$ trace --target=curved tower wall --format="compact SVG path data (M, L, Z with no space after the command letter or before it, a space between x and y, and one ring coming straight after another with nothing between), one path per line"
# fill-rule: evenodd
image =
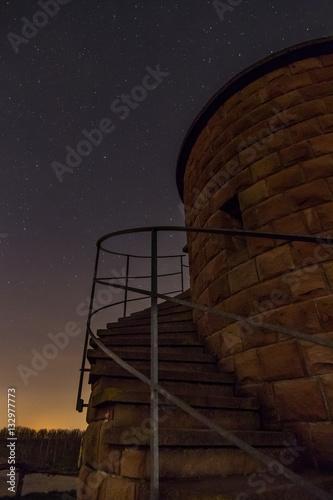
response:
M187 226L222 228L241 228L268 232L333 236L333 51L318 44L315 55L308 57L306 49L300 52L290 49L284 58L270 58L270 64L259 64L251 74L237 78L212 100L189 132L180 156L184 187L183 196ZM227 319L196 311L195 319L208 347L218 354L220 371L235 372L238 395L258 395L262 404L262 421L265 428L292 428L312 452L310 465L324 470L332 468L333 410L333 350L266 330L262 326L262 322L278 324L316 336L333 340L333 246L297 242L188 233L188 241L193 301L230 313L253 318L258 326L252 327L234 319Z

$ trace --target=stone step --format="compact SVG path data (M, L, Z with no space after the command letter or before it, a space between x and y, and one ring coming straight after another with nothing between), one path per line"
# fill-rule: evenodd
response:
M189 306L182 305L175 303L170 302L172 301L166 301L158 304L158 316L161 317L165 315L177 314L179 313L191 311L192 313L192 308L188 307ZM151 309L149 306L148 308L135 312L129 315L128 318L135 319L143 319L150 318L151 314ZM187 299L182 300L189 300L189 298L185 298Z
M193 446L195 447L161 447L159 455L159 475L161 480L188 479L215 478L222 475L225 479L229 476L249 475L266 470L265 466L259 461L244 451L237 448L223 446L219 447L209 448ZM121 458L120 469L121 476L133 479L150 479L150 451L148 446L140 446L142 435L142 429L138 429L125 429L121 439L125 443L132 440L131 435L134 434L135 447L123 445ZM265 455L275 461L279 459L280 455L285 451L285 447L265 446L260 449ZM183 500L189 500L185 493L179 497L171 496L170 500L176 498ZM297 470L298 466L296 458L291 467ZM107 445L111 451L113 445ZM243 492L238 489L238 493Z
M230 442L215 432L208 429L167 429L163 428L159 430L159 447L209 447L213 448L222 447L235 447ZM284 450L293 442L295 436L291 433L276 431L235 431L234 434L239 438L254 447L278 447ZM129 429L123 428L119 428L111 427L106 429L103 435L103 441L105 444L114 445L138 446L137 437L134 433L126 435L126 441L124 444L124 436ZM150 442L150 433L148 428L147 431L140 434L140 446L149 446Z
M205 408L197 407L198 411L223 428L237 430L260 430L261 426L258 411L255 409L227 409ZM150 423L150 406L146 404L112 403L113 415L112 426L124 428L127 427L141 427L143 422ZM161 428L176 429L202 429L207 427L199 421L179 408L168 404L160 404L159 409L159 421Z
M223 396L234 397L234 389L233 384L229 382L213 383L201 383L197 381L173 381L163 380L161 384L164 388L175 395L182 394L211 397L221 397ZM150 390L148 385L137 379L131 379L102 376L95 387L101 390L108 388L114 388L126 390L130 388L133 391L144 391L148 392Z
M136 325L134 321L132 324L123 326L118 323L108 323L107 326L108 333L121 334L127 335L128 334L151 333L150 324L140 325ZM196 332L196 328L194 324L190 321L179 321L175 322L168 322L160 324L158 330L161 333L191 332ZM102 333L102 334L108 334L106 333ZM104 332L104 330L101 331Z
M160 488L160 500L316 500L316 497L310 492L293 484L283 476L277 476L268 472L260 474L254 473L247 476L238 475L229 477L218 477L206 479L196 480L161 481ZM328 494L327 499L332 498L333 484L333 475L325 475L309 473L307 474L302 473L302 477Z
M177 396L185 402L193 407L198 408L233 409L244 410L258 410L259 408L255 398L242 398L223 396L215 397L217 396L194 395L193 393L187 394L181 387L177 392ZM142 391L136 391L125 389L121 389L113 387L103 388L97 387L92 390L91 401L91 405L95 407L102 404L112 402L116 403L119 402L134 404L150 404L150 394L149 389ZM174 406L172 402L169 401L160 395L160 404Z
M178 359L180 360L163 360L160 356L159 363L159 370L164 370L180 372L184 371L209 372L216 372L216 363L211 361L193 361ZM97 363L101 360L105 360L105 363L108 363L108 367L109 373L113 373L113 368L119 365L106 354L98 349L88 349L87 356L88 361L92 364ZM150 368L150 360L146 360L126 359L132 367L140 371Z
M206 364L207 363L216 365L216 357L213 355L205 353L199 351L200 348L193 347L179 348L175 346L174 348L164 347L159 348L158 357L159 361L182 362L202 363ZM146 361L151 359L151 352L150 347L135 346L137 347L129 346L123 346L121 347L112 347L112 350L116 355L125 360L137 360ZM88 350L88 356L90 355L95 358L108 358L108 356L98 348ZM108 342L103 342L104 346L108 346Z
M165 314L159 313L158 318L158 323L160 324L168 322L172 322L187 321L193 322L192 311L193 310L185 309L178 311L176 307L174 311L168 312L169 310L165 311ZM142 317L136 317L134 318L131 316L123 318L119 318L118 323L119 326L131 325L134 324L139 325L146 324L150 324L151 318L150 313Z
M179 344L168 346L170 345L159 345L159 353L170 354L171 358L176 352L181 353L187 353L193 356L204 354L212 357L212 359L216 360L215 356L211 354L205 353L204 348L201 343L200 345L199 343L195 345L177 345ZM124 337L122 337L122 343L120 344L114 343L114 339L112 335L111 336L103 337L101 340L105 346L111 348L116 353L122 350L131 351L139 353L143 353L146 357L146 353L150 353L150 338L148 343L145 345L133 345L132 342L124 344ZM92 348L97 348L96 342L92 339L90 339L89 343Z
M166 370L160 368L159 373L159 379L161 382L165 380L172 381L176 381L180 383L184 381L194 383L196 382L210 384L230 384L231 387L234 387L234 378L232 374L226 373L206 372L204 373L187 370L183 370L180 372ZM111 376L114 378L134 379L135 377L126 370L113 362L111 366L111 360L99 360L98 364L92 364L90 371L90 376L89 383L93 383L101 377L99 376ZM150 368L147 367L139 371L146 376L150 378Z
M115 334L106 329L101 329L96 332L103 340L107 338L108 345L138 345L149 346L151 342L151 337L150 333L125 335L127 336L125 338L123 334ZM198 346L202 347L202 343L197 339L197 335L193 332L173 333L163 333L159 332L158 341L159 345L170 346Z

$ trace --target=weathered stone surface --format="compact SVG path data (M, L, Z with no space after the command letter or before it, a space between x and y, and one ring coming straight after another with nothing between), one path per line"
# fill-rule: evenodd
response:
M119 464L120 452L114 450L111 453L107 445L103 444L103 432L111 424L107 421L98 420L100 421L91 422L88 427L83 437L82 454L82 463L92 468L117 473L119 469Z
M330 412L331 420L333 417L333 374L328 374L326 375L322 375L321 378L324 390L324 394L326 399L326 402Z
M291 297L293 301L301 301L322 296L328 294L327 286L322 271L319 266L307 266L297 271L289 273L288 275L284 275L284 281L289 285Z
M256 349L251 349L244 352L234 354L235 373L237 384L242 385L257 383L262 383L262 377Z
M295 188L287 192L287 197L289 200L291 207L293 211L307 208L315 206L326 202L331 201L332 197L331 193L327 184L324 180L320 179Z
M236 267L230 271L229 270L228 276L230 291L233 294L241 290L245 289L258 282L257 270L256 269L254 260L249 260L249 261Z
M308 342L301 342L301 347L303 355L306 365L307 371L310 375L314 375L328 373L333 373L333 349L316 344L312 344ZM333 341L333 333L328 333L322 334L318 337Z
M126 478L118 477L107 477L101 487L99 493L98 500L138 500L138 485L137 483Z
M261 369L262 377L264 381L269 381L289 379L301 377L305 375L299 350L297 341L293 340L259 348L258 351L258 357Z
M271 176L267 180L267 188L270 195L274 195L285 191L296 186L303 184L304 180L303 173L299 165L294 165L283 170Z
M327 411L320 385L319 380L315 378L307 379L301 378L292 380L278 382L274 383L274 389L277 409L279 414L280 421L289 421L300 422L304 421L311 422L328 419Z
M134 478L147 478L149 475L148 450L142 449L125 449L122 455L121 460L121 467L120 474L125 477Z
M278 429L280 425L278 414L276 408L275 397L273 389L272 384L266 382L259 386L257 395L261 403L261 407L260 411L261 413L261 417L264 429L268 429L272 430L274 429Z
M269 318L269 322L276 324L282 325L288 328L306 332L307 333L317 333L321 331L321 326L317 314L315 305L313 301L305 301L285 306L284 306L275 310L273 310Z
M310 423L309 428L313 444L314 454L316 460L319 468L323 471L332 472L333 452L332 442L333 442L333 422L328 423Z
M320 298L316 301L318 309L320 313L321 320L324 326L324 327L327 332L332 331L333 331L333 295L330 295Z
M280 246L262 254L256 257L256 262L260 281L264 281L273 278L278 275L280 275L289 270L294 269L294 265L293 258L291 252L289 244Z
M86 466L82 466L79 474L77 496L78 500L99 500L99 493L101 490L101 486L105 480L109 476L106 472L99 470L95 470L90 468Z

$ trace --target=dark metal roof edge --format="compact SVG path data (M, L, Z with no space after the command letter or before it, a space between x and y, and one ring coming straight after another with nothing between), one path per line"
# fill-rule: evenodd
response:
M176 179L178 191L181 198L183 201L184 176L186 164L194 143L205 125L226 100L249 84L268 73L297 61L308 58L333 52L333 36L327 37L304 42L278 52L263 59L244 70L230 80L212 97L192 123L183 141L177 160Z

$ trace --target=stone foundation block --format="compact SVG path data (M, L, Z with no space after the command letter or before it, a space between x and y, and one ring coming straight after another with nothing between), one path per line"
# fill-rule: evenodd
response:
M286 422L290 421L299 422L307 422L325 420L328 418L327 411L320 385L319 380L315 378L309 379L298 379L278 382L274 383L274 389L276 401L276 405L279 416L281 422Z
M288 379L301 377L305 376L297 341L291 341L263 347L258 349L258 356L263 380L268 381Z

